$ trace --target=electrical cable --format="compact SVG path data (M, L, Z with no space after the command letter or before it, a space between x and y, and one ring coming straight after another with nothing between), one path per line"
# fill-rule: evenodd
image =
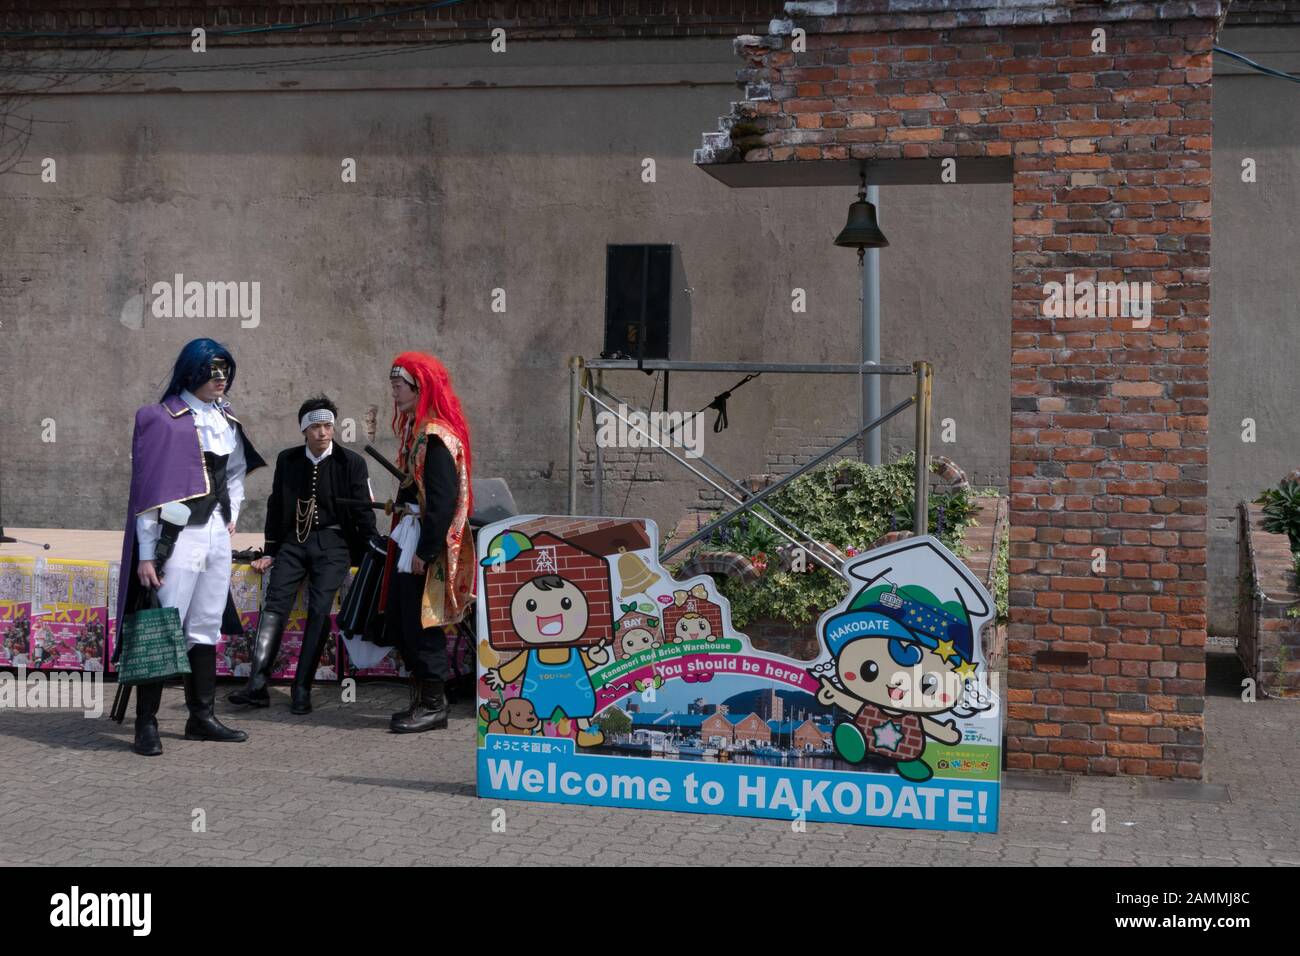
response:
M629 480L626 495L620 511L620 517L626 516L626 510L631 491L634 485L639 468L639 463L643 447L642 443L638 443L636 457L634 461L633 474ZM655 380L650 399L647 408L653 408L655 398L659 386L660 376L660 372L654 372Z
M727 390L716 395L710 402L700 409L689 414L691 419L710 409L716 409L718 413L713 424L713 433L719 433L728 427L728 419L726 402L731 396L733 392L750 381L759 377L763 373L750 373ZM679 426L675 426L666 433L670 439L680 427L685 427L685 421Z
M1213 51L1227 56L1237 60L1264 74L1288 80L1292 82L1300 83L1300 77L1289 73L1265 66L1245 56L1218 46L1214 46Z

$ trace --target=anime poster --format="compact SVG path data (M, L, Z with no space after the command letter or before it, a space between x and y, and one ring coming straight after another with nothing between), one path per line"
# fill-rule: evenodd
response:
M224 677L247 678L251 672L253 648L260 622L260 613L268 575L259 574L248 564L235 564L232 571L231 593L242 624L241 634L222 634L218 643L217 674ZM270 673L271 680L293 680L301 648L306 618L306 583L298 591L288 616L280 647ZM333 635L334 614L331 614L331 635L325 644L314 680L337 680L337 642Z
M294 678L301 653L308 612L307 605L307 586L305 582L297 594L287 618L279 652L272 666L271 679L290 681ZM337 595L330 616L330 629L313 680L338 680L338 675L336 622L338 607Z
M385 678L404 678L410 675L401 661L397 648L381 647L365 642L361 642L367 650L358 654L354 648L353 639L346 639L339 635L339 648L343 662L343 676L350 677Z
M258 629L264 584L264 575L258 573L248 563L235 563L232 568L231 583L231 594L241 622L241 633L220 635L217 647L217 676L247 678L251 670L252 646Z
M103 671L107 638L109 566L107 562L50 558L37 571L35 581L35 606L28 646L28 669L92 671Z
M2 556L0 560L0 667L27 667L31 632L36 558L29 556Z
M119 589L120 561L111 561L109 565L108 588L107 593L109 597L106 629L104 667L110 673L116 672L117 669L112 660L117 638L117 632L119 624L117 617L117 597Z
M818 656L803 661L757 650L732 626L729 605L708 575L677 582L658 562L658 531L651 520L527 515L492 524L479 534L478 671L478 794L484 797L661 809L898 827L992 832L998 828L1002 713L981 647L980 630L996 616L993 599L963 563L931 536L908 538L849 559L840 570L850 587L845 599L818 618Z

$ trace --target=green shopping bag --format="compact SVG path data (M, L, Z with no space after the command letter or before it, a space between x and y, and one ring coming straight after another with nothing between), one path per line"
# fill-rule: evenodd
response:
M159 607L156 589L148 588L142 595L136 610L126 616L122 624L116 660L120 656L121 662L118 666L118 685L132 685L162 680L172 677L191 673L179 611L173 607Z

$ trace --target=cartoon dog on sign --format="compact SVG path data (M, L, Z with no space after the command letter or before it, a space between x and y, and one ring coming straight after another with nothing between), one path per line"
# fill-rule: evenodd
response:
M545 536L559 543L548 548L539 547L527 536L513 530L497 537L489 547L489 557L479 563L503 571L523 570L525 579L509 598L510 637L512 645L525 648L506 663L488 669L484 677L489 687L498 691L518 681L521 686L520 697L531 704L538 720L559 723L568 717L578 723L577 745L590 748L604 742L603 732L590 726L596 711L596 694L588 671L611 662L611 653L604 641L585 648L579 645L588 635L590 611L588 593L578 582L564 576L559 550L582 551L553 536Z
M954 719L937 720L942 713L965 718L993 707L991 696L976 680L979 628L992 617L993 600L963 564L936 539L926 535L883 547L844 567L845 576L864 583L845 605L828 613L819 623L819 632L831 658L808 671L821 684L817 700L842 711L852 719L837 724L833 739L836 752L849 763L861 763L870 754L892 761L898 774L909 781L922 782L932 778L934 770L923 759L927 738L952 746L963 737Z

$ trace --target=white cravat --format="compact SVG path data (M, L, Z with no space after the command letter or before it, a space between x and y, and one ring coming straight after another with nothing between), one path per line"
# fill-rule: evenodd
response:
M219 404L202 402L189 391L181 391L181 398L194 413L195 423L203 450L220 455L229 455L233 453L237 443L234 428L227 420Z
M311 451L309 446L304 445L304 450L307 458L313 465L317 465L326 458L330 456L332 452L333 445L332 440L324 452L318 457L314 456Z

